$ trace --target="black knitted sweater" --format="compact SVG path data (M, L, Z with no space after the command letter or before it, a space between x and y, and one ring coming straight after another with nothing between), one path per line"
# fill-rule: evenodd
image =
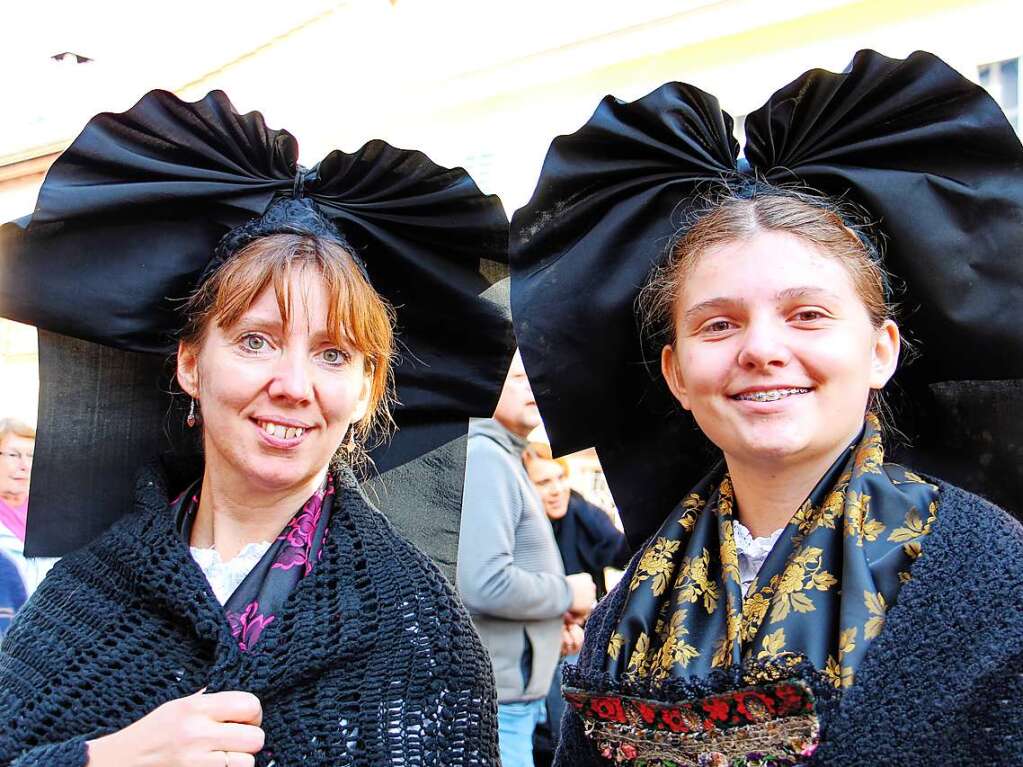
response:
M896 604L889 610L882 633L875 639L857 672L855 683L843 695L836 709L822 722L821 745L808 764L817 767L963 767L1023 765L1023 527L1008 514L980 498L938 481L941 499L936 521L911 572L912 580L901 588ZM574 685L600 688L603 655L621 610L637 556L618 585L594 611L586 627L586 639L578 666L565 673ZM569 706L562 721L562 735L555 763L561 767L603 767L611 763L601 758L583 732L580 718Z
M162 474L153 469L141 473L136 492L136 512L121 520L98 541L59 562L17 618L0 649L0 764L4 767L79 767L87 763L86 740L123 728L165 702L203 689L249 691L261 699L266 743L255 763L264 767L369 765L498 765L495 688L489 661L469 618L447 582L427 557L401 538L367 500L350 474L337 477L338 495L320 562L299 584L253 650L242 653L206 580L175 531Z

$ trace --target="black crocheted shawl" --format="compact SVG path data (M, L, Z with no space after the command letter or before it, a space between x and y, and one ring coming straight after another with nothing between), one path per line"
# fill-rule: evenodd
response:
M310 576L302 580L252 652L242 654L210 586L175 532L162 474L149 469L141 474L136 493L136 510L95 543L61 561L22 611L0 649L0 766L84 767L87 759L85 741L123 728L164 702L206 689L249 691L261 699L266 743L255 764L266 767L364 765L497 765L496 696L490 663L468 616L445 579L424 555L402 539L369 503L349 473L337 476L339 494L321 561Z
M936 521L911 572L912 580L903 586L881 632L865 656L854 683L836 704L819 712L822 718L821 745L808 764L814 767L867 767L909 765L916 767L1008 767L1023 764L1023 540L1023 528L1004 511L956 487L938 481L941 501ZM601 673L602 657L618 619L636 562L635 558L620 583L594 611L586 627L586 638L579 664L565 670L565 684L598 691L608 682ZM555 767L604 767L612 763L600 757L584 733L581 719L569 706L563 720ZM738 685L725 674L692 686L689 692L696 698Z

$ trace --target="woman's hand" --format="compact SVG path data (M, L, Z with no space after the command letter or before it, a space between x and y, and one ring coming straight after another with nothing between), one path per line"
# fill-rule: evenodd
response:
M165 703L126 728L88 743L89 767L251 767L255 764L254 756L264 745L264 734L261 728L262 711L259 699L248 692L230 691L207 694L201 692Z

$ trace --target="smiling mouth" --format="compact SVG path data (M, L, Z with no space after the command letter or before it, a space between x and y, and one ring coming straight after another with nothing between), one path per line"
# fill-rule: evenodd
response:
M294 427L268 421L257 421L257 425L268 435L275 438L288 440L297 438L302 436L306 430L304 427Z
M746 392L735 395L732 398L736 400L759 402L769 402L778 400L792 396L809 393L812 389L804 388L782 388L778 389L764 390L750 392Z

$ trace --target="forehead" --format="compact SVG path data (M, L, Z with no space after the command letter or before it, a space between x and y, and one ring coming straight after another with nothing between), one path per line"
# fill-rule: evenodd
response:
M561 465L555 461L538 458L528 462L527 466L530 476L536 481L562 476L564 471Z
M308 329L321 330L327 326L331 299L324 279L319 270L311 267L305 267L292 272L282 286L281 295L272 282L254 297L251 304L241 314L240 321L254 318L268 322L279 323L286 321L288 325L301 330Z
M681 309L709 300L721 298L733 301L750 302L773 299L786 291L808 288L821 290L845 300L860 303L849 271L838 258L828 255L806 240L785 232L768 231L758 233L747 239L733 241L710 248L699 256L686 277L681 294Z
M0 440L0 445L3 449L26 450L31 450L34 446L34 440L17 435L13 433L9 433Z

